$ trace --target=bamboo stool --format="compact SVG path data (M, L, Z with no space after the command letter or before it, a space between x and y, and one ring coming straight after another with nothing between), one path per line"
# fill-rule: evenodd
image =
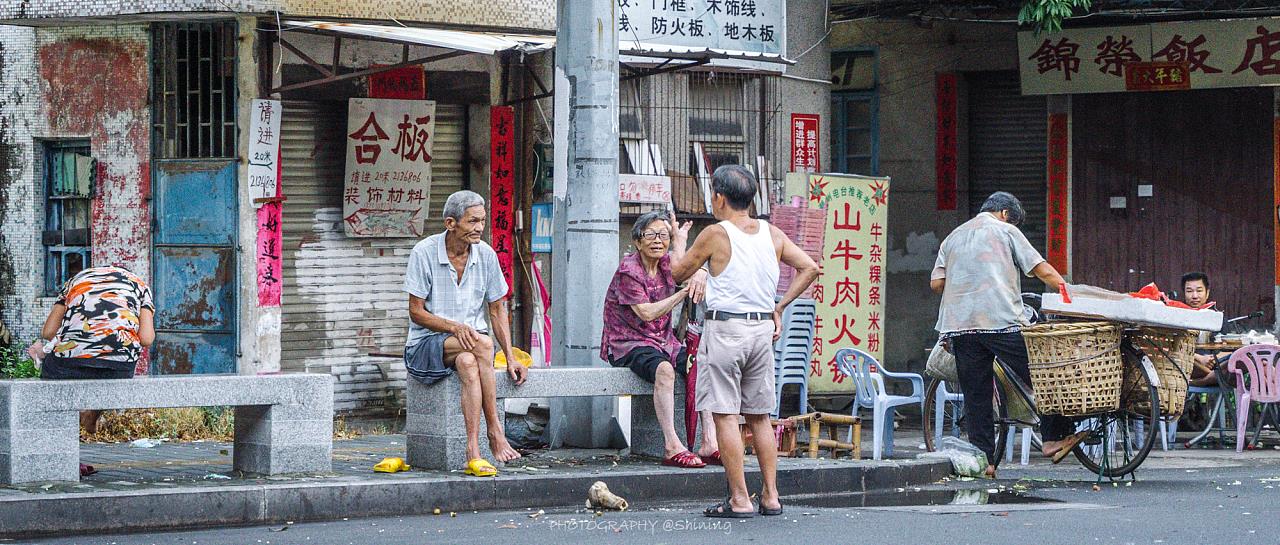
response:
M861 460L861 418L855 416L816 412L796 417L807 420L809 427L809 437L808 450L809 458L817 459L819 449L827 449L831 451L830 457L834 459L839 457L841 451L849 451L853 459ZM843 442L838 439L842 428L852 427L852 443ZM827 439L821 438L822 428L825 423L828 435Z

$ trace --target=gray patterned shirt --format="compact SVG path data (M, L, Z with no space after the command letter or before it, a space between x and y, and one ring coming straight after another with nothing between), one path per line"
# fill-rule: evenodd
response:
M936 328L944 337L961 332L998 332L1015 331L1027 323L1023 317L1019 273L1030 276L1036 266L1045 261L1016 226L1003 222L990 213L981 213L955 229L942 244L930 279L946 279Z
M473 245L460 282L456 270L450 261L445 246L445 232L425 238L414 246L409 258L404 290L414 296L424 299L427 311L440 317L469 325L479 332L488 332L486 304L501 300L509 291L494 249L483 241ZM415 345L433 331L410 321L406 347Z

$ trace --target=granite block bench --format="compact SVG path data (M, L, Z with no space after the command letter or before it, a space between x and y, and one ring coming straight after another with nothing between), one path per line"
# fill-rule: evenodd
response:
M652 400L653 385L638 377L629 368L597 367L576 367L572 368L531 368L525 384L516 387L505 370L495 370L499 417L505 421L502 400L509 398L543 398L629 395L633 397L631 413L631 454L661 458L664 454L664 440L656 418ZM462 469L466 462L466 434L461 408L461 383L456 374L451 374L448 378L429 386L411 378L407 382L406 400L407 410L405 429L407 462L414 468L441 470ZM684 389L682 380L676 379L674 416L677 435L684 438ZM480 444L482 456L495 462L488 444L481 416Z
M224 406L234 406L234 469L248 473L270 475L289 473L331 472L332 461L333 393L332 376L324 374L247 375L194 375L102 380L0 380L0 485L44 481L75 481L79 479L79 410Z

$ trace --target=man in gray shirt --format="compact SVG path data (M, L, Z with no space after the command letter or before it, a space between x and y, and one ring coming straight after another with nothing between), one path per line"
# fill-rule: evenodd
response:
M498 462L508 462L521 456L509 444L497 412L494 366L494 344L490 337L486 317L508 363L507 372L517 386L526 380L527 370L513 357L508 310L505 303L508 287L493 249L481 239L486 221L485 202L479 194L465 190L454 193L447 199L443 212L446 231L424 239L413 248L409 260L404 290L409 293L410 326L405 351L406 368L413 378L429 384L447 377L450 368L456 371L462 384L461 401L467 435L467 475L493 476L497 469L481 456L479 445L479 422L481 411L485 417L490 448Z
M942 243L931 277L931 289L943 295L936 328L950 345L956 361L964 402L966 429L970 442L988 455L987 475L994 477L996 468L993 408L993 358L998 357L1014 371L1025 384L1030 384L1027 351L1020 331L1028 324L1023 316L1019 273L1040 278L1050 290L1057 291L1064 279L1034 248L1016 226L1025 216L1018 198L1006 192L996 192L987 199L978 215L955 229ZM1070 420L1060 416L1043 416L1041 420L1042 450L1057 463L1078 443L1082 435L1070 435L1073 428Z

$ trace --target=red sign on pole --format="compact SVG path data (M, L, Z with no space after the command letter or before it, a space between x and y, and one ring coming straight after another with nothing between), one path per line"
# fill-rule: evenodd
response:
M939 73L936 77L936 144L935 161L937 210L957 210L957 171L958 153L957 122L957 76L952 73Z
M820 125L820 117L816 114L796 114L792 113L791 120L792 154L791 172L816 172L820 170L819 140L818 134Z
M1069 139L1067 113L1055 113L1048 116L1048 178L1047 183L1048 203L1048 239L1047 261L1062 274L1069 274L1068 265L1068 236L1070 224L1068 167Z
M1125 82L1126 90L1135 91L1149 91L1182 90L1191 89L1190 71L1187 63L1179 62L1131 62L1125 64Z
M369 97L374 98L399 99L422 100L426 98L425 75L424 67L420 65L403 67L373 74L368 77ZM380 67L374 64L374 68Z
M491 111L491 133L490 137L491 149L491 174L490 181L492 242L509 289L514 289L513 276L514 245L514 109L508 106L492 106Z

